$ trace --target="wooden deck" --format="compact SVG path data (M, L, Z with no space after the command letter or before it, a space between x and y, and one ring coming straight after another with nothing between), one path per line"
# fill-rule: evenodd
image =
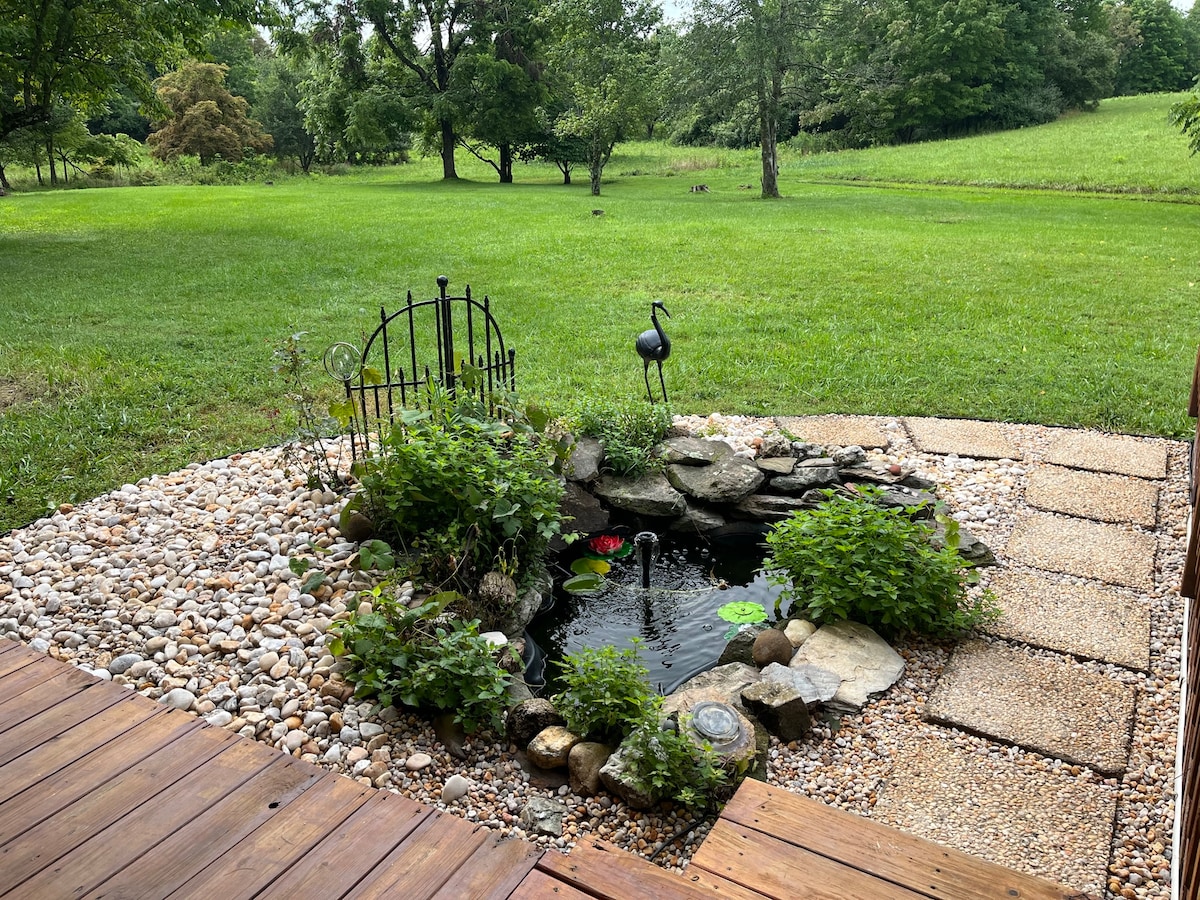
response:
M516 839L501 839L487 829L391 793L377 791L211 725L0 638L0 897L7 898L308 898L441 898L445 900L569 898L898 898L1075 898L1083 896L749 780L741 787L683 876L669 873L633 855L602 844L582 843L567 857Z

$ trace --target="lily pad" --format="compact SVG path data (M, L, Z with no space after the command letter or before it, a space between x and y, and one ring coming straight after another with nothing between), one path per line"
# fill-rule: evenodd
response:
M571 571L578 575L582 575L590 573L601 575L607 574L611 569L611 565L607 560L587 557L583 557L574 561L571 565Z
M601 575L594 573L586 573L576 575L563 583L563 589L574 594L585 593L595 591L602 587L605 582Z
M732 601L720 607L717 611L718 616L725 621L735 624L745 624L761 622L767 620L767 613L762 604L748 601Z

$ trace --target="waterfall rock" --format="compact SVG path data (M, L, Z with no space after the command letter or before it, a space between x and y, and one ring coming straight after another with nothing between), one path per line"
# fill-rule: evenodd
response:
M678 464L688 466L706 466L720 459L732 456L734 452L731 446L723 441L691 437L676 437L664 441L656 450L656 455L669 464Z
M612 506L633 513L650 516L675 518L686 513L687 505L685 495L674 488L662 473L654 472L635 479L609 475L603 476L595 483L595 492Z
M730 456L721 458L709 465L701 466L673 464L668 466L666 474L671 485L683 493L704 501L716 503L734 503L751 494L765 481L766 477L762 470L753 463L740 457Z

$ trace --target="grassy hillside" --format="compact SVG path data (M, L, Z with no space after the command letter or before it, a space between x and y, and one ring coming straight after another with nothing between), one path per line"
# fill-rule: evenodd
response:
M639 396L643 386L632 339L647 325L650 300L665 301L675 350L665 369L674 407L681 412L802 414L822 411L969 416L1183 436L1190 428L1183 411L1195 353L1198 257L1186 144L1161 121L1169 97L1106 102L1098 113L1011 134L823 157L785 157L781 203L757 199L757 155L638 144L619 151L599 199L582 184L564 187L550 166L520 167L517 185L497 185L490 170L463 158L464 183L441 184L432 160L340 178L317 177L238 187L161 187L17 194L0 202L0 531L31 519L51 504L91 496L144 474L279 439L283 390L270 373L272 350L284 335L303 329L316 353L332 340L357 340L383 304L393 308L407 291L432 296L438 273L491 295L507 340L517 348L521 391L556 407L589 395ZM969 186L1015 182L1020 171L1031 185L1080 185L1134 193L1094 194ZM1113 149L1139 134L1145 151L1124 182ZM1000 164L1005 152L1040 163Z

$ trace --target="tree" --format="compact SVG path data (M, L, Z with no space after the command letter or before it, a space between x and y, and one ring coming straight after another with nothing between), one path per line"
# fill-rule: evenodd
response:
M1128 0L1127 7L1140 39L1123 56L1118 68L1116 89L1121 94L1133 94L1182 90L1188 87L1196 73L1193 69L1187 28L1182 15L1168 0Z
M479 50L460 59L452 75L450 96L460 123L459 143L476 157L492 166L497 172L501 183L512 183L514 158L521 148L536 143L542 134L543 120L539 113L548 95L542 79L544 65L540 57L544 41L544 24L535 17L535 3L524 1L499 4L489 21L477 21L471 42ZM484 152L483 145L494 147L498 153L495 161Z
M264 61L262 73L258 81L258 100L253 109L255 116L262 124L263 128L272 138L276 155L282 159L294 159L304 172L308 172L316 153L316 140L305 126L304 114L299 105L301 101L300 76L292 62L284 57L272 56Z
M636 132L648 118L653 105L652 50L649 39L661 19L661 10L645 0L554 0L546 14L556 40L549 54L551 66L555 68L562 84L566 107L553 126L559 139L578 139L584 144L592 194L599 196L602 172L617 142Z
M170 160L182 155L198 155L202 165L209 165L216 157L239 162L247 151L264 152L272 148L271 137L264 133L259 123L248 117L248 104L244 98L234 96L224 87L225 67L217 64L189 61L181 68L156 80L158 96L171 115L148 139L152 154L161 160Z
M171 0L29 0L0 0L0 140L17 129L47 125L57 104L66 103L88 115L102 109L107 98L122 83L146 104L155 100L146 65L174 59L181 44L195 48L210 23L220 19L244 22L264 22L269 8L257 6L257 0L194 0L185 4Z
M804 0L697 0L693 24L695 53L711 65L705 83L714 85L715 90L752 105L757 128L762 170L760 195L764 198L778 198L778 144L786 78L802 63L804 38L815 27L817 12Z

